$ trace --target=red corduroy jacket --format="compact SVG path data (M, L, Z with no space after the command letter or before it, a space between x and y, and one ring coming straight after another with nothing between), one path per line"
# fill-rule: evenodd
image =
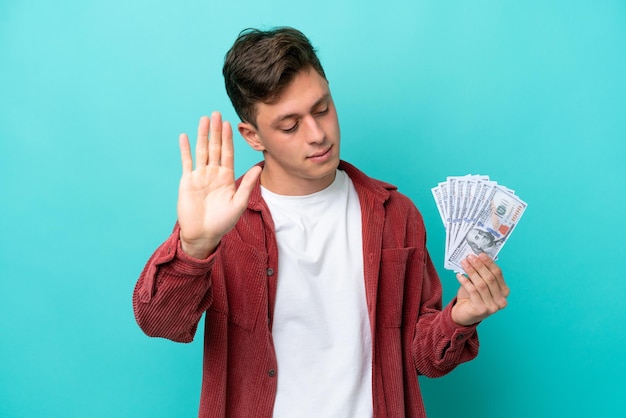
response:
M179 342L190 342L194 337L201 316L205 314L203 373L199 417L271 417L280 371L278 367L272 339L272 322L278 278L278 254L272 218L257 186L252 193L248 207L232 231L225 235L215 252L207 260L197 260L187 256L180 248L178 226L149 259L135 287L133 305L137 322L147 335L166 338ZM373 343L373 409L375 417L425 417L425 412L417 377L418 373L431 377L439 377L449 372L459 364L475 357L478 351L476 326L464 327L456 325L451 318L452 302L442 310L442 291L439 279L425 246L426 238L422 217L412 202L393 186L370 178L343 160L338 167L349 175L359 196L362 215L365 290Z

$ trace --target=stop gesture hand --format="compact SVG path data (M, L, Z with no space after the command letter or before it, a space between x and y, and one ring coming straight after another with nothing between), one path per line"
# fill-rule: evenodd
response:
M217 246L223 235L232 229L247 206L250 195L261 171L261 167L254 167L245 174L239 188L236 187L234 172L234 153L232 127L229 122L222 122L221 115L214 111L210 119L205 116L200 119L196 147L196 160L194 169L189 140L186 134L180 134L179 141L182 164L182 176L180 182L177 208L181 245L184 252L195 258L202 259L207 257Z

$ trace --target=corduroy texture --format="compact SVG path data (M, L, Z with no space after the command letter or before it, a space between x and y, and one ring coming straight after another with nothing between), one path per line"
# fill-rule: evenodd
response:
M224 236L217 250L206 260L196 260L186 256L180 248L178 225L169 238L150 258L137 283L133 296L133 305L137 322L147 335L185 342L192 341L201 315L206 312L205 320L203 373L199 417L271 417L279 374L271 333L278 269L277 249L271 216L257 186L251 196L248 208L233 230ZM373 342L373 405L375 417L426 417L416 374L438 377L448 373L459 364L475 357L478 352L477 326L461 327L452 322L450 310L454 301L442 310L441 285L425 246L426 238L422 217L411 201L392 186L370 178L343 160L338 167L349 175L359 196L362 214L365 287Z

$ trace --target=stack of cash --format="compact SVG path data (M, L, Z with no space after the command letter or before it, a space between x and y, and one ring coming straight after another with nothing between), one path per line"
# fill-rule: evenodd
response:
M525 202L515 195L514 191L495 182L490 180L488 176L476 175L452 176L431 189L440 215L446 231L446 240L444 264L445 269L463 272L460 262L470 254L487 253L492 259L496 259L499 252L519 221L527 206Z

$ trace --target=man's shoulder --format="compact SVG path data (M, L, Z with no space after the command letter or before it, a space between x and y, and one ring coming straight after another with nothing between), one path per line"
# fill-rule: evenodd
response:
M352 180L358 195L360 192L361 204L372 205L365 208L372 213L384 213L385 223L385 227L389 229L391 236L402 236L410 230L422 234L425 232L422 216L412 199L400 192L396 186L390 183L373 178L368 176L349 163L342 161L338 169L344 170ZM377 206L383 208L383 212L375 210ZM363 199L363 193L368 196Z
M397 186L391 183L378 179L369 176L348 162L342 160L338 168L345 171L352 181L358 191L360 190L358 189L370 191L379 196L385 201L392 200L396 202L402 202L408 204L413 205L412 201L410 198L399 191Z
M341 159L338 169L346 172L352 181L354 183L369 189L375 190L381 193L390 193L388 192L397 190L397 186L392 184L369 176L355 166Z

